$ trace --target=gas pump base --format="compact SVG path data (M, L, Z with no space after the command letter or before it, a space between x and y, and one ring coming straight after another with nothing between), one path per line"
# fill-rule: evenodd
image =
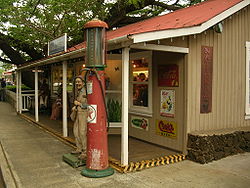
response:
M78 156L79 155L70 154L72 153L66 153L68 154L64 154L62 158L63 158L63 161L67 163L73 167L74 168L75 168L86 165L86 161L84 160L79 159Z
M84 167L82 171L81 170L81 175L86 176L84 177L97 178L106 177L114 174L114 169L110 167L106 168L108 169L100 170L95 170L89 169L85 167Z

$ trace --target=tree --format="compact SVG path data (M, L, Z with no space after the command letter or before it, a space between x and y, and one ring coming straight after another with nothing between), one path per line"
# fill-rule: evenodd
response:
M173 11L184 7L196 2L198 0L114 0L6 0L0 3L0 48L6 56L0 56L0 62L9 63L18 65L28 61L32 61L46 56L47 48L47 42L60 36L64 33L68 33L70 47L83 41L83 36L84 36L82 28L86 22L96 17L107 22L110 27L110 29L119 27L145 19L153 17L168 11Z

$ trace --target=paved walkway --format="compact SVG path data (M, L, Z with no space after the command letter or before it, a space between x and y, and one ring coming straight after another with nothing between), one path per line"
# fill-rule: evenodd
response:
M0 163L3 176L8 188L22 187L25 188L40 188L56 187L65 188L112 187L130 188L173 187L177 188L181 187L215 187L236 188L249 187L250 183L250 153L245 153L230 157L204 165L197 164L187 160L179 163L147 169L139 172L125 174L121 174L117 172L112 176L98 179L87 178L80 175L81 168L75 170L61 160L63 154L71 151L71 148L47 133L30 123L22 119L16 114L9 104L0 102Z

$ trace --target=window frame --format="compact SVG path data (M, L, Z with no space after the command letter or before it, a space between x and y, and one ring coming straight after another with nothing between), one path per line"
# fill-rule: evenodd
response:
M248 41L246 41L246 47L245 45L246 49L246 96L245 111L245 119L250 119L250 92L249 86L250 86L249 84L250 80L250 69L249 71L250 65L250 42Z
M144 51L142 52L132 53L130 54L129 65L129 112L130 114L139 115L150 117L152 117L153 112L152 105L152 63L152 51ZM133 84L136 84L137 82L133 80L133 72L132 61L138 59L142 59L140 58L144 58L148 60L148 79L147 83L140 83L143 84L147 84L148 86L148 106L146 107L133 105Z

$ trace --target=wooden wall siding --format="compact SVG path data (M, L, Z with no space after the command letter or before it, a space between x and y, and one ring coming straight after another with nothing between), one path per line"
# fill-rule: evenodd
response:
M187 132L210 130L215 130L227 128L233 128L250 126L250 120L245 120L245 50L245 42L250 40L250 6L249 6L223 21L223 32L220 34L216 33L211 29L198 35L189 37L189 48L190 52L188 55L188 62L186 66L187 70L187 74L186 78L187 82L187 113ZM214 48L213 63L212 109L212 113L204 114L200 114L200 84L201 76L200 78L201 66L201 45L210 46Z

